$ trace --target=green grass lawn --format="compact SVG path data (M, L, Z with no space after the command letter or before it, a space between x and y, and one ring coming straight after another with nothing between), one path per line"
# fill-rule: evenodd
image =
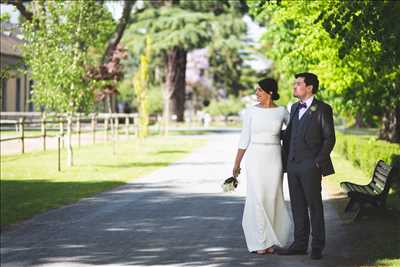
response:
M152 136L142 141L137 140L117 142L116 152L113 156L113 148L111 143L100 143L96 145L89 145L74 149L74 167L66 167L66 150L62 151L61 167L62 171L58 173L57 166L57 151L40 152L28 153L23 155L1 156L1 227L29 218L35 214L67 204L75 202L80 199L125 183L127 181L146 174L158 168L166 166L181 158L186 154L206 143L206 139L192 139L188 137L168 137Z
M361 251L365 250L364 254L369 263L367 266L400 266L400 241L398 224L400 220L400 199L392 190L387 201L389 212L382 215L376 212L374 208L367 209L366 214L371 215L358 222L353 222L351 227L359 228L365 234L370 231L368 235L362 238L355 249ZM350 181L361 184L366 184L370 181L371 177L352 165L352 163L337 153L333 153L332 156L336 174L323 178L328 188L329 192L335 196L345 197L340 187L340 182L345 181ZM344 216L344 209L347 199L334 202L340 216Z

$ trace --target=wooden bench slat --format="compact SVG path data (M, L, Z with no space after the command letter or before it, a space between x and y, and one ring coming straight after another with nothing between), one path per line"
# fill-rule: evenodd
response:
M384 162L383 160L380 160L377 165L382 167L383 168L384 168L390 171L392 167Z
M376 170L377 171L383 175L387 176L389 174L390 170L387 169L382 167L383 166L378 166Z
M372 195L376 195L374 194L378 193L374 191L373 188L372 188L368 185L363 187L366 192Z
M386 183L382 182L378 179L376 179L371 183L375 185L374 186L378 187L382 189L384 188Z
M384 189L385 188L381 186L376 184L377 183L372 183L369 185L376 194L380 194Z
M383 175L378 172L375 172L374 175L375 178L379 179L382 183L386 183L386 181L388 178L388 176L387 175Z
M386 185L387 179L383 181L382 182L381 178L379 178L375 176L374 175L373 183L378 187L382 189L384 189Z
M342 187L345 187L346 191L354 191L358 192L363 193L374 195L376 195L376 192L368 185L359 185L351 183L345 182L343 182L342 185Z

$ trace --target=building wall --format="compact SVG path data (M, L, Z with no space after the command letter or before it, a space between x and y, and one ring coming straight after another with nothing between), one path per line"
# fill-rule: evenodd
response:
M30 100L29 91L30 80L28 75L23 74L14 72L11 74L11 78L2 81L2 106L1 111L8 112L18 112L29 111L29 105L28 101Z

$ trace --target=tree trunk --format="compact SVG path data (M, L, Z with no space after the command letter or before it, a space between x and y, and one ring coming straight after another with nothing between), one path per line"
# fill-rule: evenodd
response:
M361 112L357 112L356 116L355 117L355 127L359 128L363 128L366 127L365 123L363 119L363 116Z
M162 126L163 135L168 135L168 131L170 116L170 98L166 89L164 93L164 99L163 97L164 102L163 107L163 128Z
M72 117L72 113L69 113L67 116L67 165L68 167L72 167L73 165L73 157L72 140L72 122L73 118Z
M132 9L136 1L137 0L132 0L128 1L124 1L124 6L122 12L122 16L121 16L115 32L109 41L107 46L102 57L102 58L101 62L105 64L106 63L110 61L111 61L112 55L117 46L122 38L122 37L129 22L130 17L131 15Z
M107 112L111 115L113 112L112 98L111 95L107 94L106 99Z
M240 86L239 81L238 79L234 79L233 83L232 84L232 90L235 97L238 97L239 95Z
M395 143L400 143L400 106L397 106L394 110L390 110L384 113L382 120L382 126L379 133L379 139L387 140L387 141Z
M166 83L165 90L166 90L166 94L172 101L172 109L177 116L177 121L182 122L184 121L185 95L185 81L186 63L187 51L183 49L178 47L174 47L167 55Z

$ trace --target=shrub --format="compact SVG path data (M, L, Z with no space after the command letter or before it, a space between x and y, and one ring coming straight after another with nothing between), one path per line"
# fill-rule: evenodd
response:
M152 86L154 87L150 87L150 89L148 92L148 97L149 113L152 115L158 114L162 114L163 108L163 101L162 88L161 88L158 86Z
M371 175L376 162L381 159L385 161L386 163L394 166L396 174L395 176L394 186L399 194L400 192L399 188L400 180L400 145L376 139L375 137L366 136L350 135L336 132L336 140L335 151L343 155L347 159L351 161L355 166L360 168L367 176Z
M344 134L336 132L336 141L335 150L344 155L348 160L352 161L354 165L360 168L365 172L369 174L371 173L371 169L375 166L376 162L380 159L384 160L387 164L399 164L400 150L400 145L391 143L384 141L374 139L376 138L370 137Z
M235 97L231 95L228 99L224 100L215 100L215 99L211 101L210 105L202 110L206 112L213 116L224 115L222 116L237 115L245 106L245 105L240 99Z

